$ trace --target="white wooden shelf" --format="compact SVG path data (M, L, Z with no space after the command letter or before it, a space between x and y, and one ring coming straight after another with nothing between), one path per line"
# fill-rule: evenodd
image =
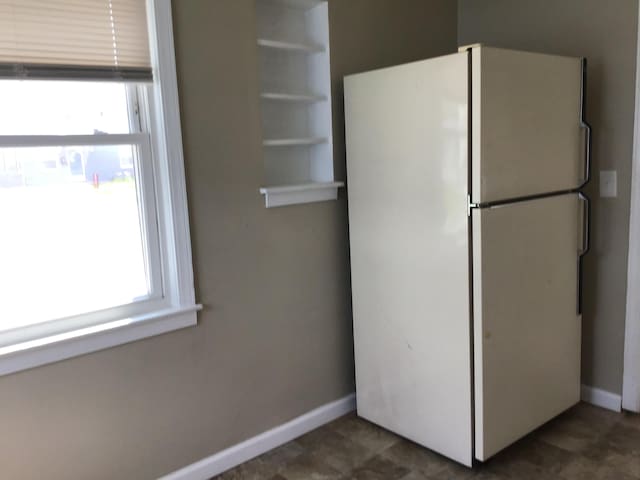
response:
M312 137L308 138L301 138L279 139L267 139L263 141L263 147L279 147L302 146L310 146L322 144L328 142L328 138L316 137Z
M260 82L259 96L262 121L262 152L264 167L264 186L259 191L264 194L267 208L337 199L337 190L344 184L335 180L333 161L332 95L331 90L329 21L329 4L327 0L254 0L256 8L256 40L258 47Z
M267 92L261 93L261 98L265 100L288 102L313 103L325 101L328 99L325 95L290 94L285 93Z
M297 52L306 53L317 53L326 51L326 47L320 44L292 42L260 38L257 40L257 44L262 47L266 48Z
M315 182L303 184L263 187L259 190L265 197L266 207L271 208L289 205L325 201L336 200L338 195L338 189L345 186L343 182Z
M324 0L261 0L270 3L280 5L287 7L300 9L304 10L308 10L322 4Z

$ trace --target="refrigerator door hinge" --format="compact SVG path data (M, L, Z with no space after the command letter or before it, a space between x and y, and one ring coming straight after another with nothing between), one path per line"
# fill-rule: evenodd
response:
M474 208L478 208L480 206L476 203L473 203L472 204L470 195L467 195L467 213L470 218L471 214L471 210Z

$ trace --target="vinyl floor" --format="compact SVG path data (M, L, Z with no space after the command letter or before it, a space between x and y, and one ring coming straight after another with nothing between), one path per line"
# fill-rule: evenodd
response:
M468 469L430 451L350 414L246 463L217 477L218 480L461 480L467 479L488 480L548 480L625 480L640 479L640 415L618 414L585 404L580 404L474 469Z

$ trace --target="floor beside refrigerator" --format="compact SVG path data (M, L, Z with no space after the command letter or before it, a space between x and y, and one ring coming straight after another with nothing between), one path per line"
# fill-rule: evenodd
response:
M498 454L487 462L471 470L360 419L353 414L341 418L298 439L219 476L218 480L294 480L303 479L330 480L461 480L473 478L478 480L545 479L572 480L630 480L640 478L640 416L628 414L622 415L584 404L580 404Z

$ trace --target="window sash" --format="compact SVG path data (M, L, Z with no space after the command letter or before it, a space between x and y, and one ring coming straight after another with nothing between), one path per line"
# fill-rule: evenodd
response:
M155 191L153 157L149 133L131 133L125 134L68 135L26 135L0 136L0 148L54 147L61 146L99 146L132 145L137 155L136 182L140 199L138 205L142 234L143 250L148 271L149 293L145 299L109 308L58 319L45 319L43 322L0 332L0 348L26 342L83 328L90 327L167 308L171 305L164 290L165 267L166 261L163 256L158 225L157 197ZM137 92L130 92L132 97L136 97L135 102L130 102L130 108L141 108L137 101Z
M146 133L131 133L129 134L104 134L82 135L0 135L0 148L42 147L71 146L103 146L126 145L138 145L149 144L149 135Z

